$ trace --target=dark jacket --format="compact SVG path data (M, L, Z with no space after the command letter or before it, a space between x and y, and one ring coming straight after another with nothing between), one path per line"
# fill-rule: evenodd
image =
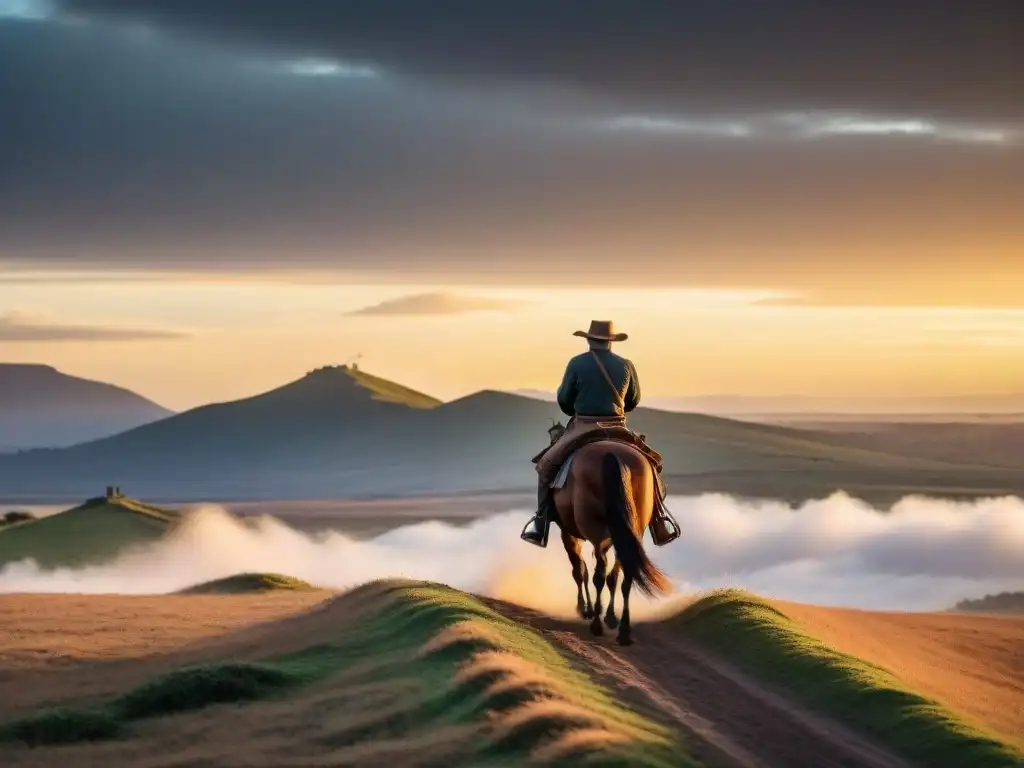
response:
M594 350L603 363L612 381L618 388L624 407L617 404L612 390L589 351L576 356L569 361L557 394L557 401L560 408L566 415L603 416L621 416L634 410L640 402L640 386L637 374L632 362L607 350Z

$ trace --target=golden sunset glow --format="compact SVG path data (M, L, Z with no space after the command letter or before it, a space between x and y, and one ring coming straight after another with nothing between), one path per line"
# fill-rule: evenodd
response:
M118 382L175 409L256 394L325 364L341 364L361 354L364 368L449 400L483 388L554 390L567 357L581 350L571 333L594 319L611 318L631 336L619 349L638 364L646 396L717 394L876 397L1008 393L1024 389L1024 309L1005 308L801 306L798 294L769 289L605 290L419 285L350 285L192 277L91 280L32 281L27 279L0 284L3 329L0 357L11 362L47 362L72 374ZM140 339L74 338L18 339L18 329L67 328L138 331ZM361 310L400 298L441 295L448 303L418 307L418 314L357 314ZM490 308L459 308L469 298ZM16 311L20 307L48 307L45 313Z

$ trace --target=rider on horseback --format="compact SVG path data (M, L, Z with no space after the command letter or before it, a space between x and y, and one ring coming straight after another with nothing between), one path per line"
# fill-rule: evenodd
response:
M539 477L538 511L525 527L521 535L524 540L541 547L546 546L550 522L555 517L553 480L583 434L612 430L622 434L626 432L626 414L634 410L640 402L640 384L633 362L611 352L611 342L626 341L627 333L616 333L611 321L592 321L589 331L576 331L574 335L588 339L589 351L571 358L567 366L556 397L560 409L571 418L563 434L535 460ZM679 531L662 504L658 502L650 528L654 544L661 545L678 538ZM630 442L645 446L641 435ZM659 489L659 502L663 500Z

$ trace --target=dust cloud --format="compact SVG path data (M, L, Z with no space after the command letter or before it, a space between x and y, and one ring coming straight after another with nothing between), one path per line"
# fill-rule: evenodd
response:
M638 618L658 613L698 592L722 586L739 586L767 596L817 604L900 610L945 610L958 600L1006 590L1024 589L1024 501L1013 496L958 503L909 496L885 513L842 494L795 508L776 502L750 503L719 495L669 498L669 505L683 530L683 538L662 549L647 545L653 559L673 578L679 596L657 603L637 597ZM432 521L398 528L364 542L334 531L315 535L298 532L270 516L240 521L214 506L196 509L163 541L126 552L110 563L76 569L41 570L33 561L12 562L0 571L0 592L51 592L149 594L166 593L240 572L269 571L283 573L326 587L344 589L377 578L404 577L437 581L465 590L514 601L556 614L569 615L575 603L575 590L556 530L546 551L521 543L518 535L530 512L510 511L459 527Z

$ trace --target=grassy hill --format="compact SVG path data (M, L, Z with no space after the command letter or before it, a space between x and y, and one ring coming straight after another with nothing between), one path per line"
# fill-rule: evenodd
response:
M300 743L312 761L341 765L592 765L660 768L697 766L675 733L627 708L592 678L576 669L541 635L496 613L468 595L438 584L400 581L370 583L341 596L289 626L264 626L245 659L236 656L167 670L134 687L110 691L108 697L74 708L37 711L0 725L0 739L8 749L61 745L61 756L71 764L91 762L88 742L103 742L108 765L135 763L124 755L152 748L153 733L178 728L191 711L222 736L198 741L188 755L192 762L288 764ZM277 637L291 652L257 649L283 645L266 639ZM221 723L240 715L233 728Z
M0 496L76 496L114 476L148 498L240 499L341 497L530 488L536 478L529 460L544 444L551 419L565 419L552 403L488 390L448 403L346 366L318 369L295 382L249 399L205 406L108 438L62 450L40 450L0 459ZM707 416L640 409L629 420L664 455L670 490L677 492L726 492L800 500L843 489L875 500L917 491L965 495L1022 492L1024 476L1012 469L969 465L862 447L837 435Z
M738 590L719 590L697 601L667 622L718 655L724 657L748 673L790 694L816 711L858 729L917 765L954 768L965 766L1009 768L1023 764L1024 749L999 736L989 733L936 700L920 695L890 671L852 655L841 652L812 636L772 602Z
M846 444L859 446L869 450L883 449L951 462L979 462L1024 471L1024 423L966 423L946 418L929 423L908 423L893 418L886 423L856 421L830 422L822 420L813 427L821 433L830 432Z
M23 670L45 693L10 687L11 702L0 722L0 749L14 761L131 764L153 755L204 764L286 764L295 760L344 765L523 765L686 766L746 763L743 753L784 764L917 765L939 768L1011 768L1024 758L1015 730L1007 733L990 720L955 708L942 695L918 693L909 681L878 661L823 642L806 612L829 624L835 617L819 608L778 603L736 590L716 591L663 620L646 622L636 645L626 650L590 636L587 627L428 582L384 579L317 602L310 609L253 625L248 618L254 604L242 595L125 600L115 608L121 633L153 635L153 614L191 623L200 601L240 618L237 631L168 653L138 655L131 641L120 652L126 674L111 674L109 664L80 664L74 677L61 670ZM963 637L993 639L972 616L963 635L941 633L940 646L954 655L927 660L917 679L928 679L964 651L956 647ZM59 596L40 609L54 612L38 629L42 649L61 644ZM1000 681L973 679L952 661L965 677L951 676L947 686L967 685L981 699ZM1011 647L994 656L986 646L982 668L1019 656ZM887 614L849 611L840 622L885 618ZM897 630L886 650L914 655ZM1004 637L1019 638L1018 622L989 618L1010 631ZM248 573L269 583L288 577ZM1016 724L1019 714L999 721ZM1013 693L998 692L1004 704ZM62 708L38 709L56 701Z
M281 591L304 591L316 589L311 584L296 578L276 573L242 573L231 576L206 582L181 590L180 594L188 595L221 594L248 594Z
M109 499L100 496L68 510L40 519L0 528L0 567L29 557L45 568L80 566L107 561L128 546L154 541L161 537L178 518L178 512L158 508L127 498Z

